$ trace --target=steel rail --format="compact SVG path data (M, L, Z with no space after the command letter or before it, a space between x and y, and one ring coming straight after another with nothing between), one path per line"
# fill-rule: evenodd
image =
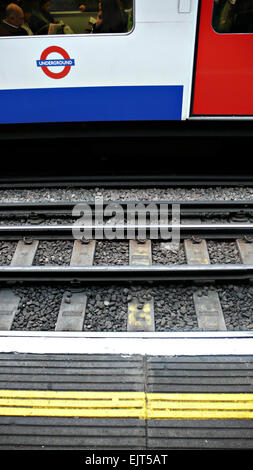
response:
M120 205L126 213L128 208L137 208L138 213L147 213L148 206L154 205L159 209L164 206L168 205L168 214L172 214L172 205L180 205L180 215L190 216L205 215L239 215L253 215L253 200L230 201L210 200L186 200L167 200L121 201L103 201L103 210L109 205L111 207ZM49 202L12 202L0 203L0 217L11 216L19 217L28 216L72 216L73 208L83 205L88 205L94 214L96 200L92 201L85 201ZM141 210L141 206L144 206L144 211Z
M89 224L77 224L41 225L0 225L0 240L18 240L26 238L31 239L48 240L65 239L69 240L74 239L90 239L119 241L133 239L143 238L164 241L171 240L173 234L177 233L178 238L183 239L195 237L198 242L198 238L227 240L246 237L251 241L250 237L253 235L253 224L247 223L211 224L128 224L103 224L99 225Z
M1 189L16 189L20 188L24 189L45 187L50 188L77 187L85 185L86 188L93 188L97 187L106 188L129 188L174 187L203 187L228 186L233 187L244 186L253 187L253 179L249 174L213 175L200 174L192 175L168 174L169 175L142 174L130 175L125 174L111 175L97 174L93 173L79 176L72 175L68 176L64 175L60 176L44 176L34 174L29 177L25 176L12 176L0 177Z
M233 281L238 280L243 281L253 279L253 265L235 264L221 264L219 265L173 265L165 266L161 265L145 266L64 266L0 266L0 281L24 281L34 282L38 281L51 282L71 282L75 283L84 282L100 282L142 281L201 281L206 280Z

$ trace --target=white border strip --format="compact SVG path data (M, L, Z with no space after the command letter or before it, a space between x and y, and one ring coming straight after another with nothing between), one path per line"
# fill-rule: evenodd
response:
M140 355L159 356L187 356L208 355L212 356L221 355L252 355L253 351L253 332L240 332L166 333L76 333L53 332L51 333L37 332L2 332L0 334L0 353L20 353L43 354L116 354L130 356L136 354Z

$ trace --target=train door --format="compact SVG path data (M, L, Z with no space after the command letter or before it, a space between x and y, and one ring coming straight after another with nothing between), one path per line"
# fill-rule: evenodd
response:
M202 0L200 6L199 33L197 55L194 96L193 101L193 115L226 116L232 115L234 116L253 115L253 0Z

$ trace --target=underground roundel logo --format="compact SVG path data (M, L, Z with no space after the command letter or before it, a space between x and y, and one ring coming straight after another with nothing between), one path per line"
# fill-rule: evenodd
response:
M43 51L39 60L36 61L38 67L41 67L43 72L49 77L55 79L60 79L65 77L70 71L71 67L75 65L75 61L69 57L69 54L62 48L58 46L50 46ZM52 68L58 68L59 66L60 70L53 71ZM48 57L53 53L53 57ZM55 53L57 54L57 58L55 58Z

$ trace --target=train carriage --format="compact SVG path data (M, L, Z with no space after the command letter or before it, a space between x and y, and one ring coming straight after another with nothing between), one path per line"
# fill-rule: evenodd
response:
M222 171L230 183L241 181L251 183L251 169L241 166L231 167L232 154L227 151L232 142L234 161L243 148L251 148L253 103L251 84L252 66L251 56L253 0L121 0L122 10L126 19L126 29L94 31L102 4L96 0L14 0L24 9L27 32L8 36L0 32L1 65L0 70L0 140L15 152L25 149L26 162L16 161L14 169L11 159L2 160L1 184L21 184L57 184L58 179L62 184L123 184L135 186L141 184L151 185L178 184L219 183ZM31 30L26 14L27 4L32 4L35 11L38 7L37 2L47 3L51 20L41 31ZM58 167L59 155L79 155L82 149L85 156L77 176L73 165ZM211 180L203 168L206 163L210 166ZM12 0L1 0L0 7L8 4ZM2 21L6 21L6 12L1 8ZM43 156L38 166L36 157ZM151 167L146 163L150 156Z
M132 0L125 11L132 16L132 24L123 32L92 34L89 28L97 14L94 4L90 7L95 11L81 11L70 2L51 2L51 13L55 20L65 25L68 29L42 34L28 34L24 36L0 36L1 57L0 80L0 124L71 122L164 121L185 120L207 117L251 117L253 112L253 102L251 81L253 68L251 57L253 36L250 28L251 14L247 14L248 22L242 30L217 27L217 0ZM231 8L235 8L236 4L220 0L220 17L222 13L223 4L230 3Z

